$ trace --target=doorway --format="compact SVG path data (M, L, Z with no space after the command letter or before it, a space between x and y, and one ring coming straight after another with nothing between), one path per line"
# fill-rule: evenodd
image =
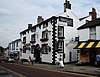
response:
M90 61L90 65L94 65L93 66L95 65L96 57L96 50L94 49L90 49L89 53L90 51L90 58L89 56Z

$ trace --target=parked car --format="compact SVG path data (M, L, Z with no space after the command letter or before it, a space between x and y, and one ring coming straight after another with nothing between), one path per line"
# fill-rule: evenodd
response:
M9 57L8 62L15 62L14 57Z
M14 57L6 57L5 62L13 62L14 63L15 62Z

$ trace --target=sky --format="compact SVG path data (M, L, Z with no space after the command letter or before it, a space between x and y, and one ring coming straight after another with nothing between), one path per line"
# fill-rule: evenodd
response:
M34 26L37 22L36 20L38 16L42 16L45 20L46 19L52 16L55 16L63 12L64 10L63 5L65 1L66 0L0 0L0 46L4 47L6 48L10 42L20 38L20 34L19 33L24 30L28 28L28 24L33 24ZM69 0L72 6L72 9L71 9L75 15L79 18L83 17L88 15L92 8L92 7L96 8L98 15L100 14L100 0Z

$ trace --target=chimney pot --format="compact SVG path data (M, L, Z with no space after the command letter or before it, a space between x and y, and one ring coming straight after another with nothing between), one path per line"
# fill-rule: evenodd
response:
M92 12L89 12L89 15L91 15L91 19L93 20L97 18L97 14L95 8L92 8Z
M37 23L42 23L40 22L44 21L44 17L43 19L42 16L38 16L37 21Z
M66 8L69 9L71 9L71 6L70 1L65 0L64 7L64 12L66 12Z

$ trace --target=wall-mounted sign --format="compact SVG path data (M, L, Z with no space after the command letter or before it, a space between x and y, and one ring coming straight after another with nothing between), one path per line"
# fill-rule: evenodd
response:
M66 25L69 26L73 27L73 19L64 17L59 16L59 20L60 22L64 22L68 24Z

